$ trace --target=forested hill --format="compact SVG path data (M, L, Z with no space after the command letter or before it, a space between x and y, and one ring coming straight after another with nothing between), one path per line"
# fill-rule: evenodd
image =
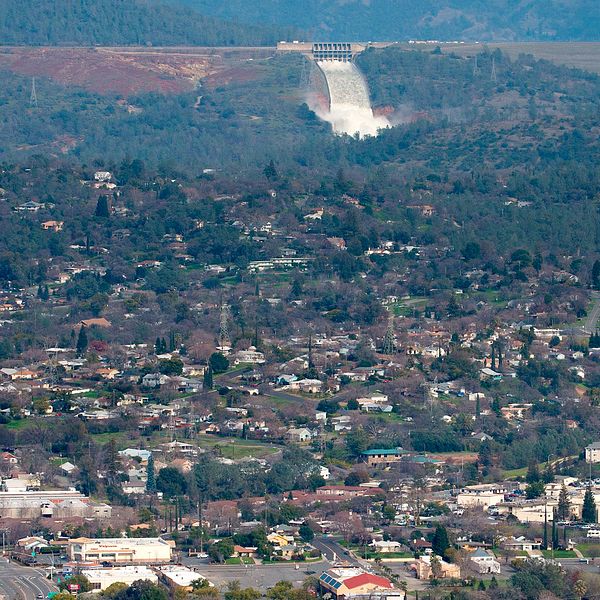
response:
M277 40L295 35L290 28L274 26L243 25L202 15L190 6L176 6L161 4L152 0L0 0L0 45L125 45L273 45Z
M314 39L331 40L391 40L420 39L503 41L563 40L594 41L600 40L600 8L597 0L369 0L302 0L258 0L251 2L244 0L178 0L196 7L203 13L254 23L264 23L292 25L310 31Z

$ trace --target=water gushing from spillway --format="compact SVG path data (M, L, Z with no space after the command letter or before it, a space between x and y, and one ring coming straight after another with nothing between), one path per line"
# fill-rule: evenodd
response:
M318 116L331 124L335 133L354 135L358 133L361 138L367 135L377 135L379 129L390 127L389 121L384 117L374 115L371 106L367 84L359 69L352 62L330 61L318 61L318 65L325 76L329 90L330 104L329 112L317 111Z

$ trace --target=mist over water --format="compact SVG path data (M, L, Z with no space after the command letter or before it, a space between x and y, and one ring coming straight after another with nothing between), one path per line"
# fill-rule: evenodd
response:
M379 130L390 126L389 121L384 117L377 117L373 115L366 82L358 68L352 63L348 62L328 61L319 61L318 64L326 78L329 90L330 100L330 109L328 113L317 109L318 116L331 124L335 133L354 135L358 133L361 138L367 135L376 136Z

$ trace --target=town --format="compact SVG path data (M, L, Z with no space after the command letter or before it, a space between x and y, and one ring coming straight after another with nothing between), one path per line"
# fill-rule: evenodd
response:
M88 592L121 600L130 592L209 598L288 598L401 599L470 588L499 598L518 589L598 589L600 479L599 368L600 263L582 255L533 254L519 246L503 257L485 240L427 235L431 228L455 230L438 198L451 185L434 179L406 186L373 201L390 182L362 191L341 171L316 192L284 178L273 161L265 166L262 180L238 182L208 167L195 179L172 173L166 177L135 161L93 169L78 169L33 158L27 168L4 165L0 174L0 210L6 245L1 256L0 433L0 532L11 569L30 582L20 593L26 598ZM496 183L498 208L518 214L535 209L512 195L501 178Z

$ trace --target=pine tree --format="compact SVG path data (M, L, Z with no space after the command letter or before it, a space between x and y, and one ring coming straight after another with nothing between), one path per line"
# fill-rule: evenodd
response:
M98 197L95 213L95 216L101 218L106 218L110 217L111 207L109 197L105 195L102 195Z
M538 465L534 462L531 462L528 467L526 478L527 483L534 483L540 481L541 478Z
M203 384L203 388L206 390L211 390L213 387L213 378L212 369L209 365L204 372Z
M492 575L491 581L490 579L489 589L497 589L498 587L498 582L494 575L493 577Z
M476 418L479 418L481 414L481 410L480 401L479 395L477 395L475 409L475 414Z
M566 487L563 482L559 495L557 508L556 515L559 521L564 521L569 520L570 514L570 503Z
M155 343L155 354L161 354L161 347L162 349L161 341L160 337L157 337Z
M446 551L450 546L447 531L445 527L441 525L437 525L432 541L432 548L435 554L439 556L443 557Z
M273 160L271 160L268 165L264 168L264 174L266 178L270 181L272 181L278 179L278 173L275 164Z
M85 326L82 325L79 331L79 335L78 335L76 348L78 356L82 356L86 352L88 345L88 341L87 334Z
M589 485L585 492L582 511L582 520L587 523L596 523L596 506L593 494Z
M155 474L154 459L151 453L148 460L147 469L147 479L146 488L147 492L152 493L156 492L156 481Z

